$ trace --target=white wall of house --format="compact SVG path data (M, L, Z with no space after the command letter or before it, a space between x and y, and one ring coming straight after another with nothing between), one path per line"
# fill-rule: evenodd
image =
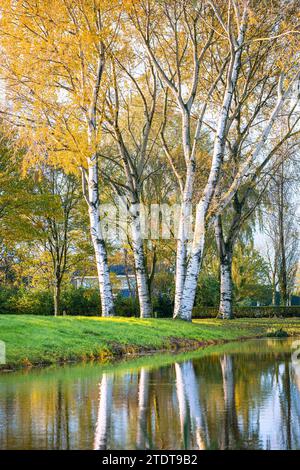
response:
M98 284L98 280L97 276L74 276L72 280L72 284L77 288L83 287L84 288L97 288ZM126 275L115 275L116 282L112 281L112 286L114 291L118 291L128 289L128 283ZM129 273L128 277L130 284L132 290L134 291L136 287L136 280L134 275L130 274Z

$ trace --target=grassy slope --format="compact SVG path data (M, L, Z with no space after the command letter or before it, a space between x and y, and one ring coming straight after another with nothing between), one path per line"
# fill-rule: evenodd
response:
M240 319L232 321L212 320L196 320L191 324L180 321L157 319L142 320L133 318L119 318L108 319L92 317L59 317L0 315L0 339L6 343L7 363L12 366L43 363L53 363L63 360L82 359L92 357L104 358L113 354L121 354L127 352L136 352L140 350L169 349L174 345L175 338L182 346L192 344L192 340L206 344L226 340L232 340L240 338L262 336L271 328L277 329L282 328L292 335L300 335L300 319L293 318L287 319Z

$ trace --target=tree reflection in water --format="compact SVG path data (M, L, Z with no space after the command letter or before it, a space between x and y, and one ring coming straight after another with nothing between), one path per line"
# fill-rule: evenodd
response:
M156 366L154 357L143 361L147 366L106 366L106 372L98 365L85 365L2 375L0 382L0 449L7 449L151 449L300 449L300 371L291 361L291 349L287 340L278 341L263 340L236 344L232 350L228 347L192 360L180 361L161 367Z
M139 381L138 400L138 409L137 432L137 449L149 449L149 441L147 431L147 416L149 397L149 372L143 366L140 371Z
M195 372L192 361L181 363L175 363L176 379L176 387L179 407L179 411L183 448L186 449L190 448L190 435L194 433L195 435L198 449L205 449L208 437L206 431L205 417L200 405L199 394L199 386L197 382Z
M107 449L108 434L109 434L111 419L112 402L113 386L113 375L104 373L101 380L99 387L99 406L98 413L95 436L94 447L95 450L103 450Z

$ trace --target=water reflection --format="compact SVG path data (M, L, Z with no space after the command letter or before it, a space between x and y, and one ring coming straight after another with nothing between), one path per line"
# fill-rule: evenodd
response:
M113 374L104 373L100 382L99 391L99 403L94 445L94 450L105 450L107 447L107 440L110 429L111 417L112 402L113 386Z
M240 351L236 345L233 352L226 350L202 357L181 361L162 367L149 363L146 367L122 369L114 367L105 373L99 366L64 367L56 370L0 375L0 449L7 449L114 449L267 449L300 449L300 372L290 361L290 349L287 342L270 343L261 341L256 343L243 343Z
M205 415L201 409L200 400L199 385L196 378L194 367L191 361L180 363L175 363L177 397L179 406L179 412L181 428L181 448L188 449L192 446L196 448L204 450L207 446L206 440L207 438L207 430L206 426ZM194 437L196 443L191 443L191 437Z
M139 379L138 402L138 409L137 432L137 436L136 440L138 449L149 449L149 439L147 427L147 415L149 408L149 373L143 366L140 371Z

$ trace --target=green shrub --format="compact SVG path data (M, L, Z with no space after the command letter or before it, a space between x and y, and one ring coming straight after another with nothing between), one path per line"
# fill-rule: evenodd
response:
M2 287L1 285L0 290L0 314L9 314L16 313L15 310L15 299L18 291L16 288L10 287Z
M196 305L193 309L193 318L216 318L218 315L219 311L217 307L209 307L201 305Z
M173 303L169 296L166 294L160 294L162 295L156 296L152 299L154 316L158 318L171 318L173 315Z
M199 277L196 293L196 300L195 302L197 306L200 305L207 307L211 307L215 305L218 305L219 301L220 285L219 280L213 275L208 275L202 272Z
M124 297L119 294L115 297L115 311L117 316L130 317L135 316L139 316L139 309L138 300L134 297Z
M51 292L42 290L24 289L16 289L6 288L1 290L0 298L1 308L0 312L3 314L19 314L42 315L52 315L54 310L53 303L53 298Z
M54 311L54 305L52 292L49 291L31 290L29 291L23 291L17 302L17 308L20 313L27 313L33 315L52 315Z
M101 314L101 309L100 298L98 289L90 288L82 288L84 287L76 288L73 286L69 286L62 291L61 300L61 311L66 313L68 315L96 316Z
M257 307L247 306L233 306L234 316L237 318L270 318L275 316L282 317L300 317L300 306L290 306L286 307L282 306L261 306ZM205 307L200 305L196 305L193 310L193 318L215 318L218 316L219 312L217 307Z
M53 315L54 311L53 300L53 294L51 290L41 290L24 288L20 289L13 287L6 287L0 286L0 314L19 314L42 315ZM100 315L101 311L100 297L98 289L92 288L76 288L71 285L62 291L61 298L61 311L69 315L95 316ZM237 318L259 318L284 317L300 317L300 305L284 307L282 306L263 306L259 307L247 306L234 306L234 316ZM167 293L154 295L152 300L154 316L159 318L172 317L173 311L173 298ZM115 310L117 315L126 317L135 316L139 317L139 307L137 298L127 297L122 297L120 294L115 297ZM216 318L219 313L217 307L209 307L197 304L193 310L193 318Z

